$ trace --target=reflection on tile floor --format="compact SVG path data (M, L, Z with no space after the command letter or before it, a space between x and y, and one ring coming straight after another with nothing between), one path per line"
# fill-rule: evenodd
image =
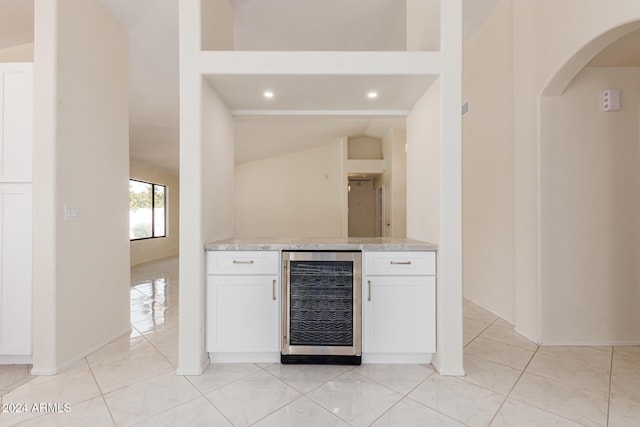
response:
M170 259L134 267L131 271L131 335L114 341L56 376L30 377L28 366L0 366L0 394L5 405L29 402L71 403L71 412L0 414L0 426L18 425L65 426L196 426L429 426L433 425L456 426L640 426L640 347L539 347L514 332L511 325L469 301L464 301L465 378L441 377L428 365L299 366L272 364L237 364L211 365L202 376L176 376L178 327L178 259Z

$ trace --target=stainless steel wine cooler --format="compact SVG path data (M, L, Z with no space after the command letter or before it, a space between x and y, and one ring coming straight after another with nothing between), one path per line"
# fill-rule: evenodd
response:
M362 257L361 252L327 252L323 251L295 252L283 251L283 264L282 335L283 341L281 355L281 363L306 363L361 364L361 291Z

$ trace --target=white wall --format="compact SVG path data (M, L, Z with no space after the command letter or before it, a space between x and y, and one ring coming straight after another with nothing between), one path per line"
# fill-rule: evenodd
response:
M544 344L579 344L586 345L640 343L640 266L640 161L640 68L584 68L562 96L542 98L541 112L544 125L542 129L541 161L542 335ZM601 108L601 92L609 88L621 89L622 109L617 112L603 112Z
M236 164L236 237L334 237L342 235L342 211L343 195L346 191L346 185L343 189L342 156L342 142L338 140L319 147L261 160Z
M234 204L235 193L234 136L234 122L227 107L207 80L203 80L202 130L202 215L203 243L234 236L236 214Z
M168 209L166 213L167 229L166 237L162 238L130 241L130 262L132 266L142 263L169 257L178 256L179 250L179 177L175 174L137 162L130 162L130 178L167 186L166 187L166 201Z
M36 109L36 127L34 163L39 171L34 174L35 210L42 209L34 217L36 233L45 232L34 239L34 289L34 294L44 298L34 306L34 373L52 373L80 359L120 335L129 331L129 285L128 198L129 155L128 138L127 45L126 34L99 0L60 0L53 4L47 1L36 1L36 104L43 102ZM78 208L78 220L65 222L63 216L65 204ZM47 134L37 129L41 125L53 134ZM46 277L40 273L41 269L53 275ZM50 36L52 40L42 40L41 36Z
M234 236L234 210L234 123L227 107L218 94L202 76L197 67L196 53L199 45L199 27L193 23L199 22L198 0L180 2L181 28L189 28L181 33L181 71L180 202L180 284L179 333L179 362L177 373L185 375L200 375L208 362L205 350L205 243Z
M407 118L406 140L407 146L407 237L432 242L437 244L440 240L440 83L438 79L427 91L417 103Z
M34 43L28 43L26 44L18 45L0 49L0 62L33 62L34 58Z
M510 322L514 322L514 193L513 148L513 9L511 1L503 1L496 8L477 32L466 42L463 52L463 99L470 101L471 110L463 119L463 252L464 296Z

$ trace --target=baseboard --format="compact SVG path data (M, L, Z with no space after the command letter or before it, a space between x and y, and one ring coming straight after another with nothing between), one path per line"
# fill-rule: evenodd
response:
M33 359L32 355L0 355L0 365L12 365L16 364L23 365L28 365L32 364Z
M539 345L553 347L559 346L576 347L598 347L621 346L640 346L640 341L636 340L624 340L620 341L614 340L610 341L606 340L550 340L552 341L543 340L543 342Z
M533 343L539 345L541 345L541 341L539 339L535 338L527 333L523 331L516 326L515 328L514 326L514 332L515 332Z
M212 363L280 363L280 352L253 352L249 353L237 352L229 353L209 353L209 358Z
M179 366L176 370L176 375L183 376L195 376L202 375L203 373L209 365L210 363L209 358L205 358L201 366L200 367L195 369L191 368L183 368Z
M131 333L131 327L130 325L122 331L117 333L75 356L71 359L63 363L52 368L42 368L34 366L31 370L31 375L38 376L55 375L63 371L106 345L123 336Z
M431 363L433 367L439 375L444 376L451 376L464 377L466 374L464 368L460 369L446 370L441 367L437 360L437 358L433 358L432 363Z
M365 364L432 364L433 353L368 353L362 352L362 363Z

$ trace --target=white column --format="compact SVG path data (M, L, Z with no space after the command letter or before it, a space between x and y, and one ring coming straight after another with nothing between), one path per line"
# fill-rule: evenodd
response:
M205 273L203 241L202 210L202 188L201 135L202 121L200 104L201 100L201 77L198 70L197 61L200 50L200 0L181 0L179 4L180 50L180 244L179 271L180 293L179 316L179 357L177 375L200 375L209 362L205 350Z
M440 101L441 117L440 168L440 234L438 260L437 310L437 352L432 363L441 375L464 375L463 362L462 284L462 179L461 120L462 43L462 4L461 0L441 0L441 50L443 58L443 69L440 77L441 91Z

